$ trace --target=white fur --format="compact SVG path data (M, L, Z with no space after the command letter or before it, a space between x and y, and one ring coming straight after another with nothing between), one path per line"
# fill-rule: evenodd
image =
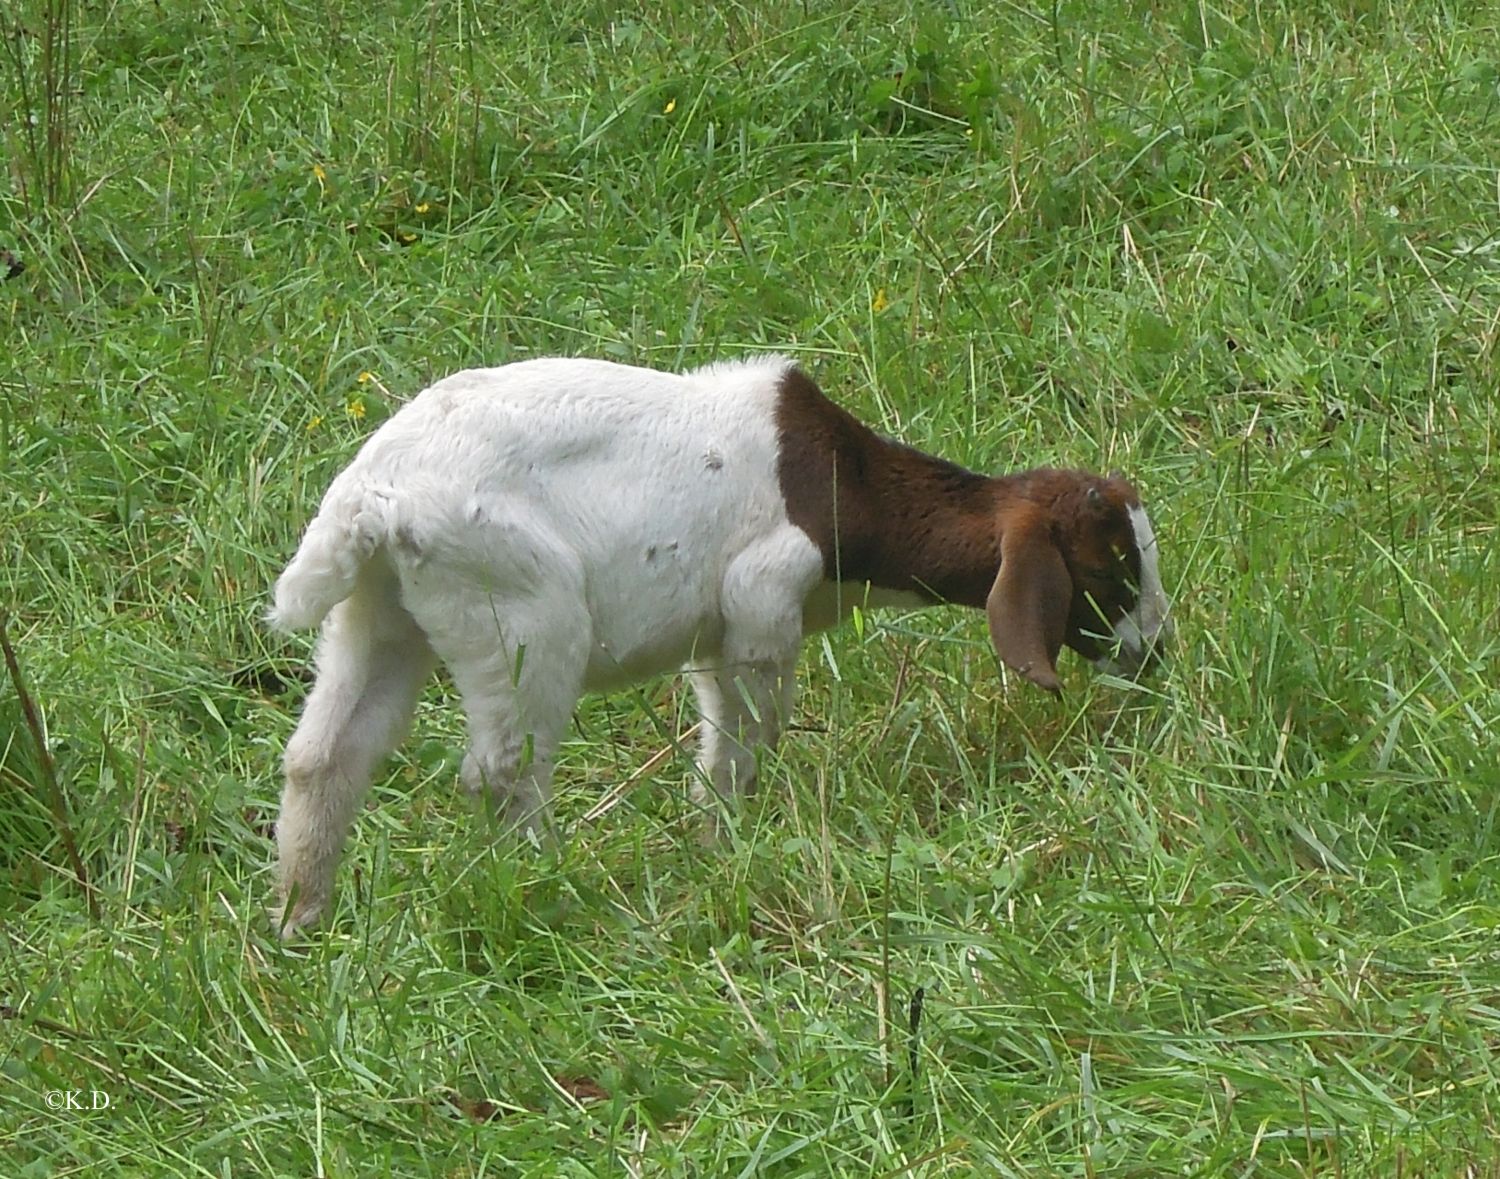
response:
M1132 669L1140 668L1159 645L1171 638L1172 628L1169 615L1169 603L1162 584L1158 564L1158 545L1145 507L1137 506L1129 509L1129 515L1141 563L1141 580L1135 609L1123 616L1112 627L1119 644L1119 662ZM1106 670L1118 670L1113 660L1098 661Z
M806 598L823 579L819 549L788 517L778 487L775 395L788 360L773 357L674 375L589 360L547 359L455 374L423 392L375 433L331 486L294 559L277 583L270 622L285 629L328 620L317 652L317 681L286 753L286 786L278 832L286 928L315 922L327 902L345 831L378 763L403 736L417 693L438 658L448 667L465 707L472 740L461 773L466 788L490 797L515 825L540 834L547 823L552 756L582 691L622 685L679 666L689 670L704 722L700 760L704 779L721 798L748 787L755 773L755 745L773 743L790 703Z

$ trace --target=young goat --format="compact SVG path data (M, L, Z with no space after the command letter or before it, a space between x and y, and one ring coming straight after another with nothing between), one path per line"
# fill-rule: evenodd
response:
M754 781L756 746L773 746L790 709L797 652L804 633L834 625L856 606L953 603L986 609L994 647L1004 663L1043 689L1059 690L1055 661L1064 644L1107 668L1140 669L1169 629L1152 528L1135 492L1125 480L1051 469L990 479L879 436L829 400L790 360L773 356L675 375L592 360L542 359L456 374L427 389L382 426L332 484L294 559L278 581L269 622L285 630L323 624L315 684L285 755L286 784L278 826L282 932L313 924L326 908L346 831L377 766L405 734L419 691L441 659L461 695L471 735L461 782L499 804L509 823L534 833L547 827L553 754L582 692L621 686L669 669L686 668L702 712L699 802L725 804Z

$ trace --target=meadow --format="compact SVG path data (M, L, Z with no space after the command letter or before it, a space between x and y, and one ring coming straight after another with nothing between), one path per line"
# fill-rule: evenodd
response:
M1083 0L830 3L336 0L20 0L0 13L0 606L15 665L0 681L0 1146L7 1176L1162 1176L1500 1176L1500 432L1500 7L1457 0ZM355 825L326 930L284 949L265 923L281 752L305 693L310 637L275 637L260 624L269 589L332 474L403 400L451 369L561 352L680 368L769 348L794 354L833 396L883 430L985 472L1053 464L1127 471L1152 507L1179 638L1164 674L1130 683L1067 661L1058 700L1000 673L976 613L873 613L805 645L797 720L730 841L706 851L694 837L686 688L670 678L581 704L557 774L565 843L553 854L509 849L456 789L462 717L438 680Z

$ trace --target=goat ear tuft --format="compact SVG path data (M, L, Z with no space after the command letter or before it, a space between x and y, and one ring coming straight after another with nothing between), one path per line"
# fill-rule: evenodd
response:
M1068 570L1043 521L1034 518L1008 526L1001 536L1001 565L986 604L991 640L1001 661L1039 687L1055 693L1061 690L1055 664L1065 637L1074 586Z

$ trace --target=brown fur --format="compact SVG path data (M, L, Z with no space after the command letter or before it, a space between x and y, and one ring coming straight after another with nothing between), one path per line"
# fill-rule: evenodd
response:
M1093 659L1103 652L1088 632L1104 630L1133 607L1142 567L1128 513L1140 500L1128 481L1077 471L1038 469L1001 477L986 477L879 435L825 397L808 375L792 368L782 379L778 408L780 447L778 478L789 516L820 547L828 579L920 594L927 600L987 609L995 648L1004 662L1040 686L1057 691L1056 656L1064 644Z

